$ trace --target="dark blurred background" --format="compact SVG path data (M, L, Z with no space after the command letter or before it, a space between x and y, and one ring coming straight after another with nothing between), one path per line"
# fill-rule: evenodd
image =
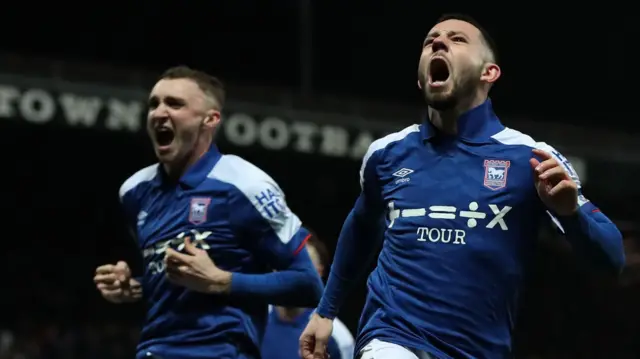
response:
M498 44L503 76L491 94L496 110L506 124L555 146L571 159L582 178L586 195L623 228L628 264L619 282L595 277L582 272L550 230L540 234L551 246L540 247L537 264L527 282L515 339L517 358L640 358L640 313L638 220L640 153L637 105L639 75L635 52L639 33L635 12L611 2L560 7L561 3L451 3L427 1L301 0L194 0L186 2L152 1L108 2L4 2L0 14L0 128L4 136L0 149L5 166L2 175L2 216L5 230L0 251L0 270L5 274L0 285L0 359L109 359L132 358L144 305L109 305L101 299L91 283L95 266L123 259L139 267L138 249L125 230L116 194L120 185L134 171L155 161L143 130L146 94L162 69L183 63L216 74L228 84L230 98L219 140L222 151L241 155L273 175L287 194L290 207L333 248L342 223L357 196L359 161L373 139L419 121L423 103L416 87L416 68L423 38L441 13L467 12L487 28ZM341 319L355 332L365 292L364 279L342 311Z

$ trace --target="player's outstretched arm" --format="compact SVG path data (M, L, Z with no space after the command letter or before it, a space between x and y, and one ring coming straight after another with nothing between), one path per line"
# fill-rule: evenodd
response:
M232 273L230 290L232 295L249 295L275 305L306 307L313 307L317 304L322 293L322 281L314 267L305 246L310 234L307 230L302 227L299 219L287 206L284 195L279 187L270 177L255 168L254 178L238 184L237 190L231 194L229 204L232 208L231 223L234 230L254 255L270 265L276 272L258 274Z
M360 179L362 190L353 208L345 220L339 238L333 262L325 290L317 311L320 316L333 319L338 313L339 309L346 298L348 289L353 286L353 282L363 275L368 266L378 249L377 243L383 239L384 221L384 207L381 197L381 189L378 182L377 165L382 150L376 151L375 141L365 156L360 173Z
M531 165L534 170L534 178L536 189L540 198L547 208L561 231L565 234L574 251L578 255L593 268L611 273L619 274L624 267L625 259L622 236L616 225L593 204L582 195L580 181L575 171L567 159L548 145L543 148L533 150L535 157L531 159Z
M317 272L305 247L306 241L310 235L306 229L300 228L297 235L292 239L299 247L292 251L285 245L280 248L262 249L262 256L268 259L272 266L277 266L278 272L255 274L232 273L231 282L231 293L256 296L262 298L270 304L284 306L307 307L313 307L317 305L323 290L322 281ZM280 247L277 243L274 247Z
M354 207L347 217L342 228L326 288L319 305L302 334L299 341L301 357L307 359L326 356L329 339L333 330L333 323L354 281L360 277L367 268L369 262L375 254L378 247L375 243L383 238L383 220L384 208L381 196L381 189L378 183L377 166L381 150L376 151L376 141L370 147L364 159L360 174L362 191L356 202Z

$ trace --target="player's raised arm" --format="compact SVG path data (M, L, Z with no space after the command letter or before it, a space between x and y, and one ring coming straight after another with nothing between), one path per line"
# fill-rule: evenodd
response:
M238 185L238 191L231 196L230 203L232 209L231 221L246 243L256 256L268 263L277 272L258 274L232 273L231 294L246 294L263 298L271 304L287 306L312 307L317 304L322 292L322 282L310 258L305 246L310 234L302 225L300 220L288 207L283 193L276 183L262 171L253 166L250 180Z
M533 153L535 157L530 160L531 165L534 170L534 179L537 191L542 201L546 206L559 229L564 233L571 244L575 252L596 269L619 274L624 266L625 258L621 233L612 221L582 195L580 181L577 174L567 159L550 146L546 145L539 149L534 149Z
M316 312L321 316L332 319L337 316L339 310L347 295L347 291L352 285L363 273L378 248L376 244L382 237L384 208L381 198L381 190L378 183L377 164L382 150L377 150L376 142L373 143L365 155L360 172L360 179L362 190L353 208L345 220L339 238L332 266L325 291Z

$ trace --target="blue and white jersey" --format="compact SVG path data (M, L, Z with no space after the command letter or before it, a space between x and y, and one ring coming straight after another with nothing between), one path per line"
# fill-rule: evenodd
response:
M237 156L220 154L213 145L206 154L176 182L170 182L160 165L153 165L139 171L125 181L120 190L120 197L127 218L135 230L144 265L143 292L148 305L148 311L138 348L139 358L149 353L166 358L235 358L243 353L257 356L267 317L268 299L256 295L251 291L268 290L245 278L264 278L253 274L270 273L274 270L285 271L297 262L302 263L302 279L310 286L308 296L319 295L323 287L304 247L308 234L298 217L288 208L284 194L274 180L257 167ZM166 278L163 261L167 247L182 250L185 237L190 237L196 246L206 250L216 265L223 270L233 272L231 295L212 295L195 292L169 282Z
M553 148L513 129L504 127L494 113L489 100L458 118L458 135L451 136L440 133L428 120L373 142L364 158L360 174L362 192L343 228L327 285L318 313L327 317L335 315L344 296L340 292L349 287L360 264L355 264L376 238L370 229L378 216L385 216L385 227L380 235L384 240L377 266L368 279L368 294L360 321L356 351L376 339L427 352L438 358L509 358L511 350L511 335L523 279L537 241L539 223L549 215L578 240L572 242L590 250L589 258L596 259L605 267L618 270L624 260L619 230L592 204L580 194L578 214L570 218L558 218L543 206L534 185L534 172L529 161L533 156L532 149L541 149L553 155L579 186L579 179L569 162Z
M279 315L278 311L270 307L268 322L261 349L262 359L299 359L299 338L307 325L314 309L308 309L304 311L299 315L291 320L285 320ZM353 359L354 355L354 339L347 327L336 317L333 326L333 331L327 346L327 350L331 359Z

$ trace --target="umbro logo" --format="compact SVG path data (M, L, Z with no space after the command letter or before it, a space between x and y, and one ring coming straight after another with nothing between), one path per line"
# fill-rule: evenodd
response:
M406 168L403 168L393 173L393 177L394 176L401 178L402 178L414 172L414 170Z

